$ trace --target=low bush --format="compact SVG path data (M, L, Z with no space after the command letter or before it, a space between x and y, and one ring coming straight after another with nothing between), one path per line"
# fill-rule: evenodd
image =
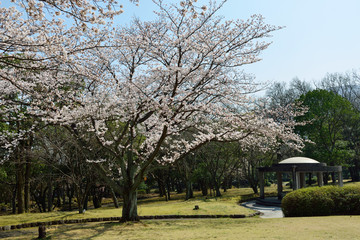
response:
M324 187L313 187L300 189L287 194L282 201L282 209L285 217L316 216L339 215L360 215L360 187L356 186L347 186L343 187L331 186L326 186Z

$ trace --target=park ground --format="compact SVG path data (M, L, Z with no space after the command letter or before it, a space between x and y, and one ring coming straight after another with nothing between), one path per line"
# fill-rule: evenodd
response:
M360 234L360 216L329 216L327 217L289 218L273 219L265 219L257 217L238 219L221 218L217 219L187 219L165 220L146 220L136 223L104 222L48 226L47 231L48 239L148 239L228 239L357 239ZM177 214L181 215L206 214L251 214L252 210L242 207L237 203L252 196L251 189L231 189L220 198L207 198L201 197L199 192L196 198L189 201L184 201L181 195L174 195L173 200L166 202L159 198L150 198L139 202L139 215L156 215ZM117 209L110 206L97 209L90 209L84 214L79 214L75 211L69 212L35 213L0 216L0 226L10 225L33 222L58 220L116 216L121 216L121 208ZM36 239L38 228L28 228L24 229L0 232L0 238L9 239ZM194 205L199 205L200 210L193 211ZM276 187L269 187L266 192L272 192Z
M163 220L145 220L138 223L113 223L105 222L99 223L77 224L52 226L46 230L50 240L51 239L143 239L150 240L154 239L158 240L163 239L357 239L360 235L360 216L332 216L327 217L288 218L276 219L249 218L241 219L203 219ZM37 236L37 228L29 228L31 229L15 230L1 233L1 236L10 239L35 239Z

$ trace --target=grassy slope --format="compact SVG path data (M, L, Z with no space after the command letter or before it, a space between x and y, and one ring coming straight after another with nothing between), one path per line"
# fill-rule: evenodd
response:
M357 239L360 234L360 216L333 216L331 217L293 218L273 219L263 219L259 218L239 219L207 219L185 220L152 220L126 224L114 223L95 223L71 225L52 226L47 231L47 235L54 239L142 239L146 240L175 239ZM37 235L37 229L26 229L21 231L13 230L12 232L0 233L0 237L7 237L7 239L34 239Z

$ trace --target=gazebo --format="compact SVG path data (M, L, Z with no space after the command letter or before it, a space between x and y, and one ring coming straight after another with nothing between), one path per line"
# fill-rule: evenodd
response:
M278 189L278 199L282 199L282 193L283 189L282 184L282 173L292 173L293 190L305 187L306 185L305 178L305 174L308 173L316 174L318 183L319 186L323 186L323 172L336 172L338 176L338 185L343 186L342 170L342 166L327 166L326 163L321 163L313 159L304 157L293 157L284 160L280 162L269 167L258 167L259 178L260 188L260 198L264 199L265 195L264 192L265 180L264 176L266 172L276 172L277 176Z

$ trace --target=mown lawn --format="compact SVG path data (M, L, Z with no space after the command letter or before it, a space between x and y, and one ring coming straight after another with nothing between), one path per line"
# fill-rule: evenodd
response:
M172 200L165 202L164 198L154 197L138 201L138 213L140 216L151 215L180 215L225 214L250 214L255 212L239 205L239 201L256 196L251 192L253 191L249 188L234 189L236 188L226 191L221 198L209 197L202 197L200 192L195 192L195 198L184 202L185 197L184 194L172 194ZM120 208L117 209L111 206L95 209L90 209L83 214L80 214L76 211L58 211L43 213L30 213L0 216L0 226L14 225L18 224L36 222L59 220L93 218L106 217L120 217L122 209ZM274 191L275 187L273 186L268 188L269 192ZM193 209L195 205L198 205L200 209L195 211Z
M292 218L272 219L251 218L243 219L199 219L169 220L145 220L138 223L94 223L53 226L47 229L47 236L51 239L122 239L156 240L167 239L274 239L358 239L360 235L360 216L332 216L330 217ZM3 237L9 239L33 239L37 237L37 229L33 228L29 229L8 231L0 233L0 238Z
M139 223L130 223L122 224L115 222L109 222L63 225L52 226L47 229L48 236L52 239L154 239L240 239L357 239L360 234L360 216L332 216L328 217L294 218L270 219L262 219L257 217L242 219L192 219L170 220L144 220ZM199 192L195 193L195 198L184 202L184 194L173 194L171 201L166 202L163 198L153 197L139 201L138 209L139 215L158 215L215 214L248 214L254 212L239 205L237 202L256 197L249 188L230 189L219 198L211 197L202 197ZM59 220L104 217L116 217L121 216L121 208L117 209L109 206L98 209L90 209L84 214L78 214L77 211L65 212L58 211L49 213L33 213L17 215L10 215L0 216L0 226L13 225L23 223ZM35 239L37 235L37 228L30 228L26 229L0 232L0 238L13 239ZM276 185L266 188L266 193L275 194L276 190ZM194 212L192 208L197 204L201 209ZM345 183L359 185L360 183Z

